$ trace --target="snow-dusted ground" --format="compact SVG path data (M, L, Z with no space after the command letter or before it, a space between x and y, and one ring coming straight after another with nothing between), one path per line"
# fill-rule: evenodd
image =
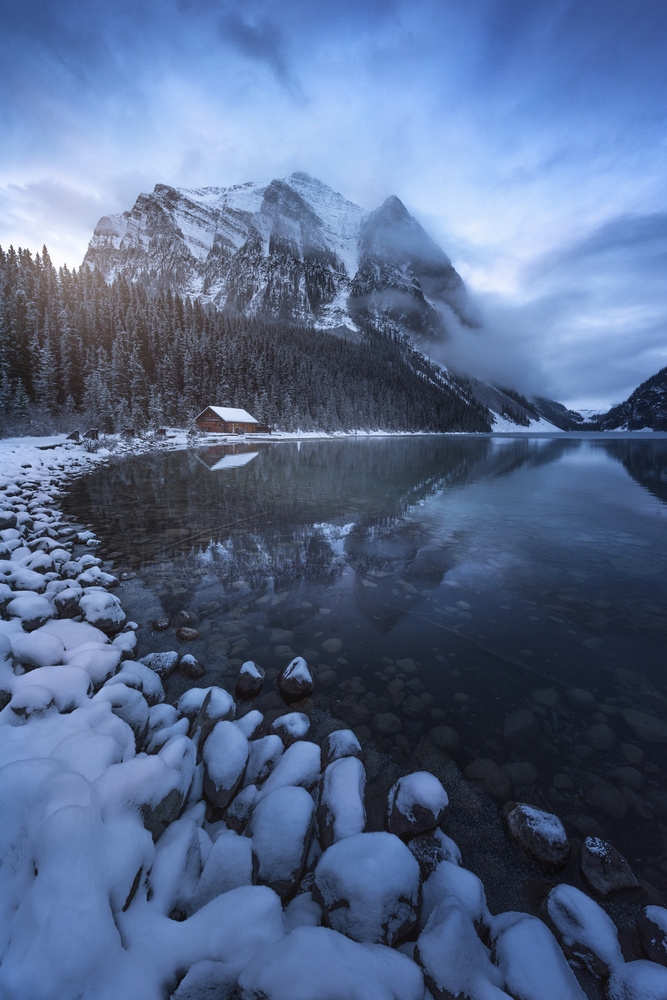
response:
M260 712L245 714L221 688L191 689L174 705L167 704L161 678L177 666L177 653L133 660L134 631L112 593L116 580L101 569L92 532L73 533L55 507L66 476L110 455L108 447L91 454L59 437L0 441L0 997L9 1000L417 1000L456 996L480 1000L578 1000L585 996L570 966L584 967L608 986L611 1000L657 1000L667 997L667 967L649 960L624 962L613 922L595 901L570 885L553 889L546 907L553 931L536 916L520 913L490 914L480 879L462 867L460 850L435 824L446 824L447 794L436 777L422 771L391 790L386 831L363 832L365 774L356 737L343 731L320 746L308 740L308 715L289 709L266 733ZM664 947L667 912L650 906L652 948ZM159 447L181 447L186 434L176 434ZM135 442L117 448L136 452L155 443ZM554 825L546 815L544 837ZM291 673L306 670L298 659Z

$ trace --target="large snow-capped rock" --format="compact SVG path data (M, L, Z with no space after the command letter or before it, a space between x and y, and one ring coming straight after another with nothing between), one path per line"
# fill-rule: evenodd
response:
M367 319L385 329L428 340L445 337L451 319L474 325L474 314L462 281L447 257L394 195L370 214L311 176L298 172L265 185L251 183L225 188L176 189L159 183L150 194L140 194L132 210L100 219L83 263L102 272L109 281L121 275L155 290L166 288L247 314L311 323L323 329L345 328L356 332Z

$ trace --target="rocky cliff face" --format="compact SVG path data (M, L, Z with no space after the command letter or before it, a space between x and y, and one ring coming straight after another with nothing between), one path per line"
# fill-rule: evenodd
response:
M102 271L109 281L121 274L156 291L166 288L247 314L310 323L323 329L360 331L367 322L392 332L405 333L422 342L446 338L448 325L456 321L474 326L474 316L463 283L447 257L395 196L369 214L308 174L296 173L283 180L274 180L264 186L252 183L226 188L175 189L159 183L151 194L140 195L131 211L100 219L83 263Z

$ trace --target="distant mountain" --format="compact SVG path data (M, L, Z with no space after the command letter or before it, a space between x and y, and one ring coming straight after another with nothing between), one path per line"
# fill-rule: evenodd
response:
M83 263L101 272L109 282L120 275L155 292L166 290L200 299L244 315L313 325L321 329L361 335L369 324L384 332L409 335L419 344L445 339L449 322L475 325L474 311L462 281L450 260L394 196L370 214L306 173L297 173L265 185L248 183L227 188L176 189L159 183L151 194L141 194L131 210L99 220Z
M600 415L595 422L599 430L646 430L667 431L667 366L643 383L623 402L613 407L605 414Z
M531 409L544 419L564 431L581 430L586 429L586 416L579 412L568 409L562 404L544 397L536 396L530 398Z

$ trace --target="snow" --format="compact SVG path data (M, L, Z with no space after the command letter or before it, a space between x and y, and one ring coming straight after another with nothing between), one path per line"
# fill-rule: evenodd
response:
M211 410L225 422L251 423L258 424L257 420L245 410L240 408L222 407L215 405L209 405L194 419L197 419L205 414L207 410Z
M258 880L273 887L282 895L281 889L289 890L300 874L307 854L314 815L314 802L303 787L285 786L272 791L255 806L250 827L253 851L258 863Z
M26 668L58 664L62 662L64 651L64 645L61 640L51 634L43 632L40 628L30 633L16 633L11 639L11 647L14 654Z
M496 960L506 981L508 992L518 1000L587 1000L555 939L544 923L537 918L523 914L504 914L497 918L496 926L492 930Z
M405 956L384 946L363 946L327 928L299 927L283 940L264 951L246 966L239 979L240 1000L342 1000L424 1000L423 978L419 967Z
M501 415L496 413L492 413L493 420L492 429L492 433L511 434L530 434L539 433L558 434L565 433L562 429L552 424L543 418L535 419L530 419L530 426L524 426L516 423Z
M608 995L609 1000L667 1000L667 967L645 960L638 960L629 962L617 969L609 980Z
M242 837L232 831L225 831L216 838L205 862L202 873L191 900L192 910L197 910L217 896L238 887L251 884L253 871L252 842L248 837Z
M579 946L583 946L584 951L589 950L603 962L611 970L623 963L616 927L605 911L593 900L584 893L570 885L562 884L555 887L548 896L546 906L548 915L560 933L566 946L577 951Z
M319 779L321 754L319 745L311 742L300 741L291 745L279 758L273 769L260 790L260 797L264 797L279 788L290 785L303 787L309 790L313 788Z
M426 925L433 911L443 898L455 898L460 902L474 923L483 924L488 923L489 915L484 887L480 879L473 873L456 863L445 860L440 862L424 884L420 922L422 926Z
M341 840L326 850L318 862L315 874L315 883L333 929L339 930L355 940L370 943L393 942L395 937L414 924L419 890L419 865L401 839L391 834L379 832L358 834Z
M249 746L247 738L232 721L218 721L204 743L202 756L205 767L205 788L208 780L207 797L220 807L227 805L242 778L249 755Z
M433 984L437 991L452 996L471 996L482 1000L486 997L498 996L507 996L499 991L504 985L504 979L499 969L491 963L489 953L476 933L475 927L466 909L457 898L447 898L440 903L432 913L427 925L419 937L417 944L420 964L423 966L427 983Z
M267 778L284 752L284 745L279 736L273 734L251 741L249 747L249 756L244 778L244 784L251 785L259 784Z
M329 764L323 776L320 797L321 808L323 808L327 826L331 828L330 843L334 843L340 840L363 832L366 824L366 815L364 805L364 794L366 779L364 765L355 757L342 757Z
M298 740L306 736L310 728L310 722L307 715L297 712L292 712L281 716L275 719L272 725L279 735L282 732L293 739Z
M426 771L414 772L399 779L390 790L388 803L390 812L394 806L399 812L411 821L415 820L415 807L420 806L433 812L437 823L449 802L447 794L440 781L436 776Z

